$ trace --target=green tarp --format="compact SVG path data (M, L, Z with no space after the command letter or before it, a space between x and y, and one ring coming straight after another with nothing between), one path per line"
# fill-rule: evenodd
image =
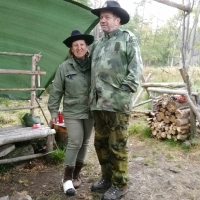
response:
M72 30L77 29L84 33L89 34L97 23L97 18L91 13L89 8L73 1L55 0L0 0L0 52L10 52L32 54L36 54L41 52L42 56L38 64L41 71L46 71L46 75L41 75L41 88L47 88L49 84L52 80L56 70L60 63L66 58L68 51L67 47L62 42L70 35ZM31 75L9 74L0 74L0 88L31 88ZM31 70L31 57L11 56L0 55L0 69L27 70ZM26 100L30 99L30 91L0 91L0 97L7 97L11 99ZM36 92L38 98L42 93L40 90Z

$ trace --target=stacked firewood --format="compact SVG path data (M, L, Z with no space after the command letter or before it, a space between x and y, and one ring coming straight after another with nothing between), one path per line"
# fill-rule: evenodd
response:
M153 102L153 112L149 115L148 122L149 126L152 131L152 136L153 136L159 139L174 139L175 141L180 140L185 140L188 138L190 130L190 122L189 118L190 114L190 109L186 101L179 101L181 100L173 97L175 96L163 95L163 96Z

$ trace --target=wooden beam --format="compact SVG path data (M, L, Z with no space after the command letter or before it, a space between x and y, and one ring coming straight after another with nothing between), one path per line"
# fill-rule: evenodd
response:
M22 107L16 107L12 108L14 107L6 108L0 108L0 111L6 111L15 110L19 110L30 109L28 110L35 108L41 108L39 106L35 106L33 107L29 106L26 106Z
M10 88L4 89L6 88L0 88L0 91L32 91L41 90L45 90L45 88Z
M138 94L133 102L132 106L134 106L138 101L142 94L145 89L146 88L141 88L140 92ZM151 76L151 73L149 73L146 79L146 81L142 75L142 82L145 83L143 82L148 82Z
M4 159L0 159L0 164L4 164L16 162L27 160L38 158L43 156L47 154L43 154L39 153L41 154L34 154L26 156L24 156L13 158Z
M29 54L21 53L7 52L0 52L0 55L4 55L13 56L30 56L31 57L35 55L33 54Z
M35 72L27 70L16 70L4 69L0 69L0 74L19 74L34 75L46 75L46 72L44 71L35 71Z
M159 3L165 4L165 5L176 8L183 11L190 13L191 11L191 9L189 5L186 6L186 5L176 3L169 0L153 0Z
M147 103L152 102L152 99L148 99L148 100L141 102L132 106L132 109L139 106Z
M167 83L153 83L149 82L147 83L142 83L141 86L144 87L160 87L175 88L179 88L187 86L186 85L186 84L181 82Z

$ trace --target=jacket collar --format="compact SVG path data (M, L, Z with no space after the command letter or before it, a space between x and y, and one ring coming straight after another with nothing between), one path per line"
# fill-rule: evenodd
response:
M117 28L117 29L108 34L103 35L107 38L110 38L117 34L121 31L120 28Z

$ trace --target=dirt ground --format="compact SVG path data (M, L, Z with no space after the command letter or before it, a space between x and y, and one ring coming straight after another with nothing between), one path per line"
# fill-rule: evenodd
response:
M152 138L145 140L141 139L137 136L131 136L129 142L129 150L130 154L129 169L130 175L129 188L127 193L123 200L200 200L200 153L196 147L189 151L178 148L173 148L163 143ZM66 199L73 200L97 200L101 199L101 193L94 193L90 191L91 184L99 178L100 174L100 170L93 145L93 137L92 137L90 146L87 157L86 164L82 172L82 178L83 184L77 191L76 195L72 197L67 196L63 193L62 188L60 183L63 176L63 168L62 164L58 165L47 164L43 159L38 159L19 164L14 167L8 172L0 174L0 197L10 195L15 191L30 195L33 200L62 200Z
M141 138L139 133L130 136L128 145L129 149L129 169L130 179L128 187L128 192L122 200L200 200L200 156L199 145L193 146L189 151L183 148L170 146L164 142L151 138ZM93 144L93 134L92 136L85 165L82 171L82 178L83 184L77 191L77 195L70 197L65 195L62 190L61 183L64 169L62 164L57 165L49 164L42 158L15 164L13 166L8 172L0 174L0 197L11 196L15 191L30 195L33 200L63 200L67 199L72 200L100 200L102 195L101 193L95 193L90 190L91 184L100 178L100 169ZM133 119L130 123L140 123L140 119ZM44 103L44 107L48 108Z

